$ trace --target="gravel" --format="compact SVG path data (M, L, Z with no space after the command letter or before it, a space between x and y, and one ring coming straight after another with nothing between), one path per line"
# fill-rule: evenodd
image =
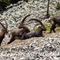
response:
M6 44L9 39L7 35L6 36L3 41L2 44L2 46L0 48L0 60L60 60L60 32L55 32L57 33L53 33L45 35L45 37L34 37L29 39L23 40L16 40L16 42L14 42L8 45ZM6 8L10 7L10 10L9 8L6 12L5 10L1 15L0 13L0 20L6 20L8 24L8 29L10 30L16 28L18 23L22 20L22 18L28 14L32 14L32 16L30 18L34 17L32 18L38 18L43 17L46 13L47 0L45 2L42 0L36 1L38 0L34 1L35 2L31 1L27 3L22 1L20 1L16 4L13 4L12 6L12 4ZM56 11L55 6L56 8L56 0L51 0L50 7L50 14L56 14L58 12L59 14L60 11Z
M27 3L26 2L20 1L17 4L12 4L7 7L8 10L5 11L2 14L0 14L0 20L6 20L9 26L8 26L8 28L10 30L10 29L13 29L16 28L17 24L23 19L25 15L26 16L27 14L32 14L32 16L30 16L29 18L32 18L33 17L33 18L39 18L40 19L43 18L46 15L46 9L47 9L47 0L45 1L44 0L39 0L39 1L35 0L35 1L34 0L29 0L29 2ZM56 8L55 8L56 7L56 3L58 2L56 0L52 0L50 1L50 13L51 15L56 14L57 12L59 13L58 11L56 11ZM34 2L33 1L34 1Z

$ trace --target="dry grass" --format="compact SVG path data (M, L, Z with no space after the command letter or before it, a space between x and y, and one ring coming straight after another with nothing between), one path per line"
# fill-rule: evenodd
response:
M3 48L8 48L6 47L10 48L8 47L14 47L22 45L28 45L32 43L33 41L30 39L23 40L17 39L15 41L10 44L9 45L5 43L0 46Z

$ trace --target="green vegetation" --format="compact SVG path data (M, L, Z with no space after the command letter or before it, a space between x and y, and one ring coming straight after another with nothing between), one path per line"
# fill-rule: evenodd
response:
M49 23L45 24L44 24L46 28L46 32L49 32L50 30L51 24L47 24Z
M11 4L12 3L13 4L18 2L19 1L21 0L0 0L0 5L2 6L6 6Z
M46 27L46 32L49 32L50 30L51 24L47 24L49 23L43 25ZM34 26L33 31L38 31L38 29L39 28L35 27Z
M10 0L0 0L0 2L5 3L7 5L8 5L10 4Z
M0 0L1 3L2 1L4 5L5 2L7 6L8 5L12 3L15 3L19 1L23 1L21 0ZM27 0L22 0L27 2L29 1Z
M56 8L58 10L60 10L60 3L58 1Z
M27 0L23 0L27 2L29 1Z

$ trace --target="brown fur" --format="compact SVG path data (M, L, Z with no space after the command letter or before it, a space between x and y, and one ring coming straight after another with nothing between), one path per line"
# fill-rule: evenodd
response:
M41 26L38 27L38 31L32 32L30 32L23 34L22 39L27 39L33 37L43 37L43 31L46 31L46 29L42 22L38 19L30 19L29 21L35 20L35 21L40 23Z
M60 26L60 18L57 16L54 17L48 21L52 24L50 25L52 25L50 29L50 33L52 33L52 30L55 34L56 30L55 32L56 25Z
M22 35L25 33L31 32L30 31L25 25L24 27L24 22L27 17L31 15L30 14L26 16L25 15L24 19L23 19L18 27L18 29L17 29L11 33L12 35L12 36L9 42L7 43L9 44L13 42L16 38L21 39L22 39Z

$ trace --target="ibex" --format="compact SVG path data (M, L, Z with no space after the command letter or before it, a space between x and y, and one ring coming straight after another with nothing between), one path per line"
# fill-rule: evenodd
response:
M50 17L49 21L52 25L50 29L50 34L53 30L54 34L56 31L55 32L56 25L59 25L60 27L60 18L56 16L51 19Z
M30 14L26 16L25 16L18 27L18 29L17 29L12 32L11 31L12 36L9 42L7 43L9 44L13 42L16 38L21 39L22 39L22 35L25 33L31 32L30 31L24 24L25 19L29 16L30 16Z
M35 21L39 22L41 26L38 27L38 31L32 32L30 32L23 34L23 39L27 39L33 37L42 37L43 35L43 31L46 31L46 29L42 22L38 19L30 19L29 21L35 20Z
M4 38L6 33L8 33L8 29L7 31L8 26L6 21L5 20L6 26L6 28L0 21L0 25L3 27L0 33L0 47L1 45L1 44Z
M44 25L39 19L33 18L28 21L33 21L33 20L37 22L42 26L40 27L44 30L41 31L46 31L46 29Z

